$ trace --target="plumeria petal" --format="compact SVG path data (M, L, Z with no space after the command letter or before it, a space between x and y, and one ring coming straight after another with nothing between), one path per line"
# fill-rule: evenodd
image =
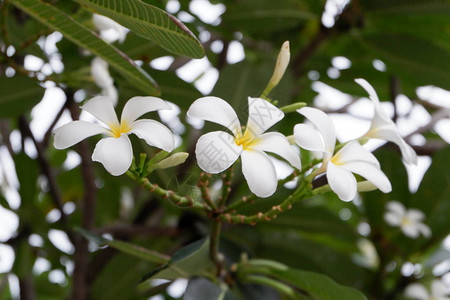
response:
M431 229L426 225L422 223L419 223L418 226L418 230L423 236L427 238L431 236Z
M242 167L242 171L247 182L250 190L257 196L263 198L271 196L276 190L277 186L277 177L275 168L269 157L264 152L257 150L251 150L249 151L243 151L241 155Z
M284 117L284 113L278 108L266 100L260 98L256 98L248 97L249 113L247 125L247 128L252 131L256 135L260 135L276 123L280 121Z
M374 113L373 122L372 126L377 126L385 124L394 124L393 122L382 108L380 104L380 101L376 92L372 85L364 79L360 78L359 79L355 79L355 82L365 89L373 103L374 103Z
M386 206L389 211L397 215L400 219L404 217L406 213L406 210L404 206L400 202L396 201L390 201Z
M215 97L209 96L200 98L194 101L187 112L188 116L216 123L221 125L230 129L234 136L242 136L242 131L241 126L237 116L231 105L222 99Z
M389 211L384 214L384 219L389 225L394 226L400 226L400 225L402 221L402 217L398 215L398 214L391 211Z
M419 230L419 226L417 226L421 223L417 223L413 222L415 223L410 223L406 224L402 223L400 227L403 233L407 236L412 238L416 238L419 237L420 232Z
M223 131L214 131L203 135L198 139L195 151L198 165L204 171L208 173L215 174L222 172L231 166L238 158L242 151L242 147L236 145L234 141L234 137Z
M335 155L333 158L333 162L339 164L345 164L349 162L356 161L362 161L370 163L378 167L380 167L379 163L375 156L370 152L364 148L356 141L352 141L346 145L339 151Z
M58 128L54 131L54 147L57 149L64 149L72 146L83 140L88 137L99 134L107 134L109 133L107 129L97 124L84 121L73 121L62 126Z
M97 144L95 148L92 156L92 160L99 162L103 165L108 172L115 176L121 175L126 172L129 168L132 162L133 155L131 143L127 135L123 134L118 138L109 137L100 140Z
M431 293L437 300L440 297L446 296L448 294L446 285L440 280L433 280L431 284Z
M156 97L148 96L145 97L139 96L138 97L134 97L128 100L123 109L121 116L121 122L127 122L130 124L138 118L144 114L150 112L158 110L164 110L162 109L170 110L171 106L167 102L162 99Z
M112 103L108 97L102 96L98 96L91 99L84 104L81 108L82 109L90 113L98 119L104 123L110 128L119 126L119 122Z
M294 128L294 134L295 142L301 147L307 150L311 151L315 151L326 152L325 144L319 131L312 127L304 124L297 124Z
M332 153L334 150L336 140L336 136L334 126L331 119L323 112L321 110L309 107L305 107L298 110L298 112L306 117L317 129L321 133L324 143L326 152Z
M391 183L384 173L378 168L370 163L359 161L352 162L348 162L339 166L351 172L359 175L363 177L373 183L379 189L383 192L386 193L390 192L392 189Z
M366 135L369 137L381 139L389 141L395 143L399 147L403 157L406 163L411 164L417 164L417 155L410 145L407 144L397 131L386 129L379 129L379 130L372 132L370 136Z
M408 297L413 298L411 299L428 300L429 298L429 294L427 290L423 285L418 283L413 283L415 284L410 284L405 290L405 295Z
M415 209L408 209L405 215L405 217L411 220L418 222L422 221L425 217L425 215L422 211Z
M357 183L355 177L348 171L342 168L335 165L331 162L328 162L327 171L326 175L330 186L333 191L337 194L340 199L344 201L348 201L352 200L355 196L357 191Z
M263 151L271 152L278 155L286 160L293 166L298 169L301 169L301 163L299 155L295 152L285 136L280 133L273 132L263 134L259 137L259 141L253 148Z
M130 132L136 134L140 138L145 140L148 145L156 147L168 152L172 151L174 147L174 137L171 131L164 125L159 122L152 120L148 120L144 119L136 121L132 124Z

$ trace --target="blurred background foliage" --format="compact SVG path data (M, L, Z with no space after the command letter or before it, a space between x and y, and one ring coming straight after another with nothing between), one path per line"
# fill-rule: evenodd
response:
M84 0L2 0L0 4L0 114L1 184L0 203L6 222L0 221L3 228L0 283L0 299L150 299L175 299L365 299L359 291L369 299L407 299L402 292L409 283L419 282L428 285L436 276L449 283L450 259L450 147L435 127L440 124L450 131L448 96L431 103L417 92L419 87L431 85L450 91L450 0L353 0L349 1L317 0L147 0L141 1L172 13L192 31L192 36L165 19L129 18L127 10L134 14L131 0L122 0L122 9L99 9L104 1ZM393 186L393 193L368 192L347 203L328 193L305 200L272 221L253 226L224 224L219 247L231 272L227 277L202 277L210 266L204 239L210 229L210 217L189 209L181 209L142 188L126 176L113 177L89 158L98 136L62 152L53 148L51 134L61 117L78 119L80 103L100 93L90 74L90 63L95 54L109 62L111 74L119 94L119 110L130 97L141 95L160 95L180 108L180 150L191 154L185 164L151 174L151 180L164 188L196 196L200 173L192 153L198 136L213 125L198 130L186 122L185 113L192 102L205 93L224 98L244 117L248 96L258 96L269 80L281 43L291 41L291 63L282 81L270 96L281 106L301 101L347 118L359 98L368 96L353 80L359 77L367 79L376 89L381 99L392 104L395 120L409 117L413 109L420 108L427 116L406 138L420 156L427 157L431 164L417 189L408 185L408 175L396 146L385 144L374 152ZM384 222L387 202L394 200L425 213L425 222L433 232L431 238L411 239ZM123 43L107 44L100 39L92 22L92 11L104 14L132 29ZM265 211L289 195L291 189L281 188L273 197L255 200L239 209L240 213L250 214ZM341 103L331 94L326 105L316 102L324 84L346 94L347 103ZM234 172L231 200L250 194L240 172ZM275 128L286 135L291 135L293 126L303 120L293 112ZM283 283L296 290L295 296L285 293L258 277L247 275L252 271ZM257 259L275 261L290 267L287 271L279 268L257 269ZM135 154L146 153L151 157L158 151L133 138ZM170 281L180 277L190 279L184 296ZM47 97L47 107L57 107L54 114L33 110ZM408 111L401 113L397 106L399 94L408 98ZM150 35L161 20L167 40ZM47 119L46 127L37 132L31 125L39 119ZM102 236L129 243L113 244ZM166 277L170 282L146 280ZM221 183L218 174L209 181ZM304 152L303 163L309 163L308 154ZM224 281L231 287L224 294ZM31 68L30 59L39 62ZM194 242L194 247L182 248Z

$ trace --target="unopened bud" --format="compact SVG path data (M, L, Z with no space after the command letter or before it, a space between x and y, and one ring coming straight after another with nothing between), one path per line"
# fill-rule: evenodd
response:
M278 55L277 61L275 67L274 72L270 80L269 85L275 87L279 82L283 76L286 70L290 60L290 48L289 41L285 41L282 46L280 51Z
M164 169L176 166L181 164L185 162L185 161L189 155L188 153L184 152L178 152L180 153L176 153L162 160L155 165L155 168L162 169Z
M357 191L360 192L366 192L376 190L377 188L372 182L368 181L362 181L357 183Z
M304 107L308 105L307 104L303 102L298 102L280 108L280 110L284 112L284 113L288 113L296 111L299 109Z

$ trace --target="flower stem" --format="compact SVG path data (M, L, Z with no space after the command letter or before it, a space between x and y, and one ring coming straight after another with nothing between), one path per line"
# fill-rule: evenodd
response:
M200 178L197 184L197 185L200 189L202 196L202 198L205 202L211 209L216 210L217 208L216 204L214 202L211 198L208 186L209 186L209 180L211 177L211 175L206 173L200 173Z
M222 194L220 198L219 199L219 208L223 208L226 204L230 194L231 190L231 182L233 173L232 171L232 167L230 167L222 176Z
M136 176L131 172L127 171L127 175L131 178L136 181L149 191L169 200L175 205L182 208L187 208L189 207L204 210L206 210L204 204L195 201L189 196L182 196L177 194L173 191L163 189L156 184L152 184L147 178L140 178Z
M287 295L292 299L299 299L297 295L295 290L291 287L277 280L267 277L259 275L249 275L242 279L243 281L269 286L273 288L281 293L285 295Z
M256 214L248 216L240 214L232 214L228 213L222 214L218 217L222 220L231 223L237 223L254 225L255 224L262 221L270 221L278 216L282 211L288 210L292 208L292 204L298 201L303 199L311 194L312 186L311 182L304 179L302 183L296 191L287 198L280 204L272 207L272 208L264 213L260 212Z
M223 267L223 260L220 256L219 251L219 245L221 226L221 221L218 219L213 219L210 236L210 245L209 252L211 261L216 265L217 273L219 275L221 274Z

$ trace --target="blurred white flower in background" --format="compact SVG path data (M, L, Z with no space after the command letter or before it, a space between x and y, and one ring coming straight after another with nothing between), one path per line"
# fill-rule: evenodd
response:
M111 19L102 15L97 14L93 14L92 20L95 26L100 32L100 36L105 42L110 43L117 41L121 43L125 41L127 34L129 30L123 26Z
M414 238L418 238L421 233L425 237L431 237L431 232L430 228L426 225L421 222L425 219L425 215L422 211L415 209L406 209L400 202L392 201L387 204L387 211L384 216L385 221L390 225L395 227L399 227L404 234L409 237Z
M423 300L450 300L448 294L446 285L440 280L433 280L431 283L431 294L424 285L417 283L412 284L408 286L405 290L405 296L406 296L412 299Z
M91 63L91 75L96 84L102 89L102 95L108 97L112 102L113 106L116 106L118 102L118 93L116 88L114 84L114 81L109 72L108 63L104 60L99 57L95 57Z

